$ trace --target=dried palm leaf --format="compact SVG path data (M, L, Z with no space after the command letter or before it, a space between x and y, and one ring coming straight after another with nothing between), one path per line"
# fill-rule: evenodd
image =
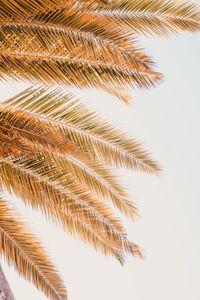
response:
M7 206L6 201L3 197L1 192L0 201L0 251L4 256L8 263L14 265L19 274L32 282L36 287L40 289L51 299L57 300L61 300L67 299L67 295L65 289L61 280L57 272L38 241L27 228L15 211Z
M64 33L68 34L72 31L78 34L84 38L95 41L93 43L101 44L108 48L112 49L113 55L117 52L121 52L130 61L134 60L138 61L138 64L148 65L152 65L152 59L139 47L135 37L132 33L124 32L122 28L114 27L110 27L108 22L102 22L99 25L98 19L102 17L97 15L90 17L89 10L87 6L85 12L83 7L76 7L78 6L67 9L63 9L50 11L42 14L38 14L31 17L25 20L21 19L21 23L34 24L41 25L41 27L52 28L55 30L59 30ZM10 19L6 18L1 22L2 25L11 22L13 23L13 19L9 20Z
M55 160L60 163L61 167L65 167L76 178L81 180L85 184L94 192L103 199L107 199L111 200L116 207L125 215L132 218L135 218L136 212L137 210L134 204L128 200L123 188L118 184L114 175L100 163L91 161L84 157L79 155L69 155L67 154L64 159L58 158Z
M105 63L101 61L95 61L85 58L70 57L70 55L56 54L49 53L49 50L40 52L36 47L35 51L5 50L0 50L0 77L5 80L12 79L22 79L34 82L41 82L47 84L54 84L69 85L81 88L86 87L95 88L99 88L109 92L109 86L124 86L128 85L132 87L143 88L149 88L157 83L161 78L161 74L151 71L142 71L132 70L127 67L118 66L111 63ZM111 94L114 92L111 88Z

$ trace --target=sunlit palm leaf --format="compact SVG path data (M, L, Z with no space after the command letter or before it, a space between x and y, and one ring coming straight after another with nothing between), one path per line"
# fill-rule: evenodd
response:
M52 57L57 56L65 57L89 59L92 61L114 64L116 66L127 67L134 71L141 72L145 71L151 73L152 71L143 61L136 57L130 55L126 50L119 47L105 36L104 38L95 33L93 28L94 33L80 29L74 28L67 25L61 25L57 22L56 24L50 21L48 17L46 22L43 17L41 21L40 18L28 21L18 21L8 20L0 21L0 31L1 51L2 55L6 51L10 50L15 53L15 51L22 52L38 52L38 56L42 56L42 54L50 53Z
M57 8L65 7L67 2L69 2L70 1L62 0L42 0L44 1L38 0L11 0L13 1L7 0L0 0L1 13L3 16L18 17L23 17L30 16L28 15L39 13L37 12L42 12Z
M1 168L3 182L8 191L12 188L14 192L26 202L27 200L33 207L40 208L48 216L55 218L60 223L71 233L78 235L83 240L92 243L93 246L107 254L109 253L116 256L116 249L117 251L117 259L119 259L119 251L126 251L135 255L140 255L138 246L129 242L124 235L118 229L117 221L109 214L105 217L106 211L106 207L99 204L102 208L95 213L93 205L88 196L83 197L83 188L76 186L77 192L77 197L72 194L73 187L72 186L73 183L68 181L68 187L63 188L58 180L58 175L60 178L60 172L56 173L52 166L48 173L42 168L46 168L44 159L39 161L30 163L29 160L24 162L13 162L4 159ZM104 220L102 217L102 212L104 208ZM51 179L52 175L57 179ZM7 180L9 175L10 180Z
M113 165L139 168L148 171L157 171L159 170L156 164L148 158L148 157L137 145L133 140L129 147L123 148L123 143L128 146L129 139L110 125L103 121L93 114L89 112L78 102L73 103L70 95L62 95L55 91L50 94L43 89L38 90L29 89L13 99L9 100L5 103L13 109L16 108L25 111L35 118L37 117L42 120L48 120L53 128L57 128L64 135L75 144L77 151L71 154L68 153L64 156L55 158L61 167L69 171L74 178L81 181L91 190L103 199L110 199L119 210L125 215L134 218L136 213L136 209L132 202L128 200L123 188L117 182L115 177L102 163L102 161Z
M31 88L5 102L9 105L21 109L30 113L39 118L47 120L52 123L52 126L56 126L70 140L74 143L81 153L85 153L90 157L101 161L112 166L131 168L151 172L156 172L160 170L157 163L150 158L147 152L142 149L141 145L125 133L109 123L95 113L90 111L79 101L74 99L71 93L63 93L62 91L56 90L50 92L46 89L37 89Z
M17 138L19 142L21 138L22 138L26 145L30 147L30 153L34 149L41 149L48 152L59 153L71 153L75 152L75 148L72 142L68 141L55 127L51 126L51 123L45 121L44 119L40 120L36 117L25 112L24 111L1 104L0 105L0 131L9 136L14 135L14 141L15 143ZM13 142L13 147L15 146Z
M130 70L129 68L126 68L115 66L109 63L94 62L89 59L75 58L68 56L64 57L61 55L53 55L48 52L40 54L36 52L2 51L0 54L0 77L5 80L12 79L20 79L27 80L31 82L39 82L47 84L56 84L74 86L78 88L89 87L102 89L109 92L109 85L125 86L127 85L131 87L142 88L149 88L157 83L161 77L159 73L139 72Z
M96 46L107 47L107 52L111 51L113 56L109 58L113 60L117 52L125 58L127 63L127 58L131 63L133 60L141 66L143 65L145 67L152 64L152 60L136 42L135 37L132 33L123 32L122 28L116 27L111 27L108 22L102 22L99 25L98 19L101 17L96 15L95 18L90 16L88 7L87 5L84 12L82 7L76 7L78 6L68 9L54 10L46 13L34 15L29 18L25 20L17 21L23 23L39 24L47 29L51 28L58 31L60 30L63 34L70 34L70 32L73 32L84 39L93 40ZM1 22L2 25L10 22L13 24L13 20L6 18Z
M22 222L14 210L9 208L6 203L6 200L4 200L1 191L0 202L0 251L4 256L9 264L14 265L19 274L29 280L46 294L50 299L61 300L67 299L67 295L65 291L64 287L60 278L54 267L42 248L39 242L32 234Z
M148 34L167 35L170 33L176 33L180 31L189 31L194 32L200 30L200 8L198 4L181 0L174 1L172 0L137 0L133 1L129 0L114 0L110 8L94 8L93 12L97 17L98 22L106 22L112 26L118 26L123 28L123 25L126 25L134 31L140 34Z

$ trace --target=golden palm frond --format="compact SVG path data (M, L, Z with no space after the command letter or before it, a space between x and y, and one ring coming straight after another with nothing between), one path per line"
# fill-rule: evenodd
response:
M69 35L71 31L79 36L80 36L84 39L92 40L97 46L98 44L98 49L103 46L108 48L107 53L109 49L113 54L111 55L114 56L118 53L122 53L120 55L124 56L127 63L127 59L133 62L133 60L145 70L148 65L152 65L152 60L144 51L138 44L135 37L132 33L124 32L122 28L116 27L110 27L106 22L102 22L99 26L98 22L99 16L90 17L89 10L86 5L86 9L83 14L83 7L73 7L73 6L69 9L64 9L49 11L48 13L38 14L31 17L25 20L18 20L18 23L23 24L37 24L46 29L50 28L61 32ZM6 18L2 20L1 24L8 24L11 22L13 25L13 19ZM113 60L112 57L109 58Z
M107 26L117 26L126 31L132 29L134 33L145 34L168 35L170 33L176 33L180 31L187 31L194 32L200 30L200 7L198 4L181 0L173 1L175 0L137 0L133 1L129 0L114 0L109 8L105 8L94 4L90 11L96 15L97 22L101 23L105 22Z
M67 5L67 3L71 3L73 1L61 0L45 0L41 1L35 0L11 0L13 1L7 0L0 0L0 2L1 12L2 16L8 16L16 18L24 17L39 13L40 12L45 12L52 9L56 9L60 8L68 6Z
M129 242L126 237L124 230L117 219L113 217L106 206L99 201L95 200L94 196L91 197L84 189L84 185L79 183L75 184L74 180L70 180L66 178L66 174L61 175L60 168L54 167L46 157L42 156L42 159L27 159L23 158L14 161L6 159L2 161L1 169L3 184L9 192L11 187L15 194L21 197L25 202L28 201L33 207L40 208L48 217L56 219L68 231L79 236L83 240L91 243L96 248L98 248L106 254L110 253L115 255L118 249L117 260L118 258L119 251L127 251L132 254L136 255L140 255L138 246ZM86 230L88 227L89 231Z
M22 110L16 109L0 103L0 132L4 134L8 139L9 137L11 142L14 136L13 146L21 148L19 145L15 144L17 139L19 144L21 140L21 145L25 144L28 151L29 148L32 153L34 148L49 152L57 153L71 153L75 152L75 148L73 143L67 140L56 128L52 127L50 123L44 120L40 120L32 115L27 113Z
M135 46L134 42L128 43L128 40L121 35L119 35L119 31L104 28L100 30L93 24L88 23L84 20L77 22L77 18L71 18L71 14L63 18L63 12L59 10L59 13L55 12L35 16L28 19L17 20L7 17L0 18L0 75L3 79L18 78L45 83L56 83L68 85L73 85L80 88L84 86L102 89L113 94L117 95L115 86L122 86L127 85L140 88L148 88L155 85L161 78L161 74L153 71L149 64L150 60ZM127 51L127 45L131 47L132 51ZM77 10L73 15L77 15ZM82 25L86 23L86 27ZM122 42L114 42L117 40ZM119 98L123 99L119 94Z
M80 7L82 7L86 4L96 4L96 3L102 6L107 6L111 4L113 0L45 0L41 1L35 0L11 0L13 1L7 0L0 0L1 13L5 16L10 16L16 18L24 17L36 14L39 12L46 12L50 10L54 10L62 8L69 9L75 6L75 7L79 4Z
M100 37L96 32L94 27L93 32L71 27L64 22L53 24L54 18L50 19L46 15L47 21L42 15L42 17L24 21L15 21L11 20L0 21L0 29L1 51L2 54L11 49L15 54L15 50L19 52L28 52L33 53L33 51L38 52L38 56L40 56L47 53L47 51L53 55L51 56L60 56L64 59L69 56L73 58L81 58L90 59L92 61L108 63L123 67L129 67L131 70L140 72L151 71L149 67L141 60L136 57L130 55L126 50L119 47L105 36L105 29Z
M50 299L58 300L62 300L67 299L67 295L65 289L61 280L57 272L38 241L27 228L27 226L21 221L21 217L18 216L14 210L8 207L5 200L4 200L1 191L0 202L0 251L4 256L8 263L14 265L19 274L28 279L38 288L42 290Z
M14 156L23 155L24 153L29 154L33 154L33 151L24 139L19 139L19 137L15 134L10 133L10 135L4 134L1 129L0 136L0 159L8 156L9 155Z
M126 253L142 257L141 251L137 245L129 241L125 230L121 222L104 200L109 200L126 216L134 218L137 210L134 204L130 202L123 187L119 184L110 167L121 167L155 173L160 170L158 165L137 141L90 110L71 94L70 87L102 89L129 104L130 98L127 92L127 87L142 88L149 88L157 84L163 76L153 69L153 60L138 46L136 34L146 34L166 35L183 31L193 32L200 29L200 7L196 4L178 0L68 0L0 0L0 80L21 79L46 85L58 84L69 88L67 92L58 89L50 89L46 87L29 88L18 95L0 104L0 171L1 185L6 191L19 197L27 204L42 211L46 217L62 226L64 230L88 243L105 254L115 256L122 264ZM4 254L8 262L12 262L20 273L31 281L51 299L68 299L65 290L55 269L37 241L25 227L18 217L14 218L15 212L6 207L5 200L0 195L0 249ZM31 251L34 243L35 253Z
M159 73L153 72L141 72L133 71L128 68L119 67L109 63L95 62L89 60L91 59L73 58L69 56L63 57L63 55L55 55L49 54L49 50L45 53L38 53L36 49L36 52L4 51L0 53L0 77L5 80L12 79L21 79L30 81L34 83L39 82L47 84L57 84L70 86L74 86L78 88L86 87L102 89L109 93L109 85L119 86L128 85L131 87L144 88L142 87L149 88L155 85L161 78ZM113 92L111 88L111 95Z
M39 119L48 121L71 141L75 144L76 149L84 155L86 155L93 159L112 166L123 167L150 172L159 172L159 167L157 163L151 159L148 153L142 149L142 147L138 142L131 138L124 132L109 123L90 110L78 100L75 100L71 92L65 93L60 90L53 90L51 91L45 88L36 89L34 88L30 88L10 99L6 101L6 104L16 109L19 109L39 118Z
M59 161L61 166L65 167L75 178L79 179L83 182L94 192L103 199L107 199L111 200L116 207L124 214L129 217L134 218L137 210L134 204L128 200L126 194L121 186L116 182L114 174L113 174L101 164L97 162L94 162L82 156L66 155L65 159L61 159L57 158L57 161Z

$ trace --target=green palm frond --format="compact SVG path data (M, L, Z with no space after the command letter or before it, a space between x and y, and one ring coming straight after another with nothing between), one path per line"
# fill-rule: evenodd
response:
M3 197L1 191L0 202L0 251L3 255L9 264L14 265L19 274L28 279L38 288L42 290L50 299L55 300L61 300L67 299L67 295L65 289L59 276L54 267L41 246L39 242L32 234L27 228L27 226L21 221L21 217L18 216L15 211L7 206L6 201Z

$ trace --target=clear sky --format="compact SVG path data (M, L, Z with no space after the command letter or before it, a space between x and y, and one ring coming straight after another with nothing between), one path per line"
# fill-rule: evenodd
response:
M30 225L41 238L61 273L68 289L69 299L76 300L200 300L199 282L200 274L200 219L199 215L200 207L200 194L199 179L200 161L199 157L200 149L200 78L199 74L200 60L200 34L182 34L181 36L165 39L152 38L143 41L147 49L155 58L158 70L164 73L165 81L158 87L149 91L134 92L134 103L128 107L109 96L99 92L83 93L87 103L133 136L138 138L151 152L154 158L158 160L163 170L160 176L154 176L140 173L121 171L124 183L129 190L130 198L136 202L140 211L140 217L133 223L123 219L127 229L130 239L140 244L145 251L146 259L142 261L129 256L124 267L110 257L106 257L78 241L68 236L51 224L47 223L41 215L25 208L18 199L13 199L25 216ZM14 294L17 300L46 300L45 296L20 277L3 262L3 267ZM15 94L24 88L26 84L13 82L9 84L1 83L1 100Z

